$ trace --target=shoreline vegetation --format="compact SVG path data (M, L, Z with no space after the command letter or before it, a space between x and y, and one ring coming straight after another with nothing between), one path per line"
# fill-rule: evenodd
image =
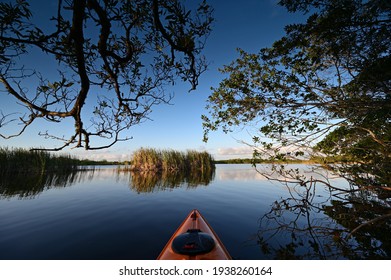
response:
M272 160L244 158L221 160L215 160L212 155L206 152L199 152L194 150L190 150L183 152L172 150L161 150L150 148L142 148L134 152L130 160L122 162L116 161L79 159L70 155L59 154L59 155L43 151L32 151L20 148L6 148L0 147L0 174L11 173L38 173L60 171L76 171L82 166L105 165L122 165L121 171L138 171L143 172L147 171L182 172L198 171L203 170L207 171L215 169L215 164L266 164L270 163L313 164L338 163L347 162L339 158L324 158L320 157L307 160L293 160L289 159L279 160Z
M80 161L70 155L55 155L45 151L32 151L20 148L6 148L0 147L0 174L15 173L23 174L28 173L40 173L60 171L73 171L77 170L80 163Z
M97 161L86 159L80 159L68 154L56 154L45 151L35 150L34 152L27 149L19 148L0 147L0 175L11 173L24 174L36 174L48 172L71 172L83 169L85 169L81 167L99 165L107 165L122 164L118 162L110 162L106 160Z
M142 148L136 151L131 158L131 160L122 162L116 161L80 159L70 155L59 154L59 155L44 151L32 151L21 148L14 148L0 147L0 174L13 173L41 173L59 171L75 171L79 169L83 166L104 165L120 165L125 166L120 170L125 171L163 171L176 172L207 171L214 170L214 159L208 152L199 152L192 150L185 152L181 152L173 150L160 150L149 148Z
M150 148L142 148L134 152L130 161L125 168L125 170L146 172L144 171L152 171L157 172L161 171L166 172L174 172L207 171L215 169L215 162L211 154L204 152L199 152L194 150L190 150L183 152L172 150L161 150Z
M278 163L285 164L328 164L347 163L350 161L342 158L330 157L312 157L309 159L262 159L244 158L240 158L221 160L217 160L216 159L215 164L274 164Z

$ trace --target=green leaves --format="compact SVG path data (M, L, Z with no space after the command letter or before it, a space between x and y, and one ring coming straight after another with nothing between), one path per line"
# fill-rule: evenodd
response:
M390 5L379 5L379 1L317 1L281 0L280 4L284 5L291 11L313 12L304 23L287 25L285 36L278 40L269 48L262 48L258 54L251 54L239 49L239 57L220 71L227 75L213 91L208 100L209 118L204 118L205 133L222 128L224 132L230 132L236 126L256 125L261 137L268 137L282 146L295 145L311 149L317 143L317 150L333 156L341 156L353 160L351 169L339 169L340 173L348 174L353 178L362 178L361 174L372 174L375 182L391 182L390 177L379 170L375 162L391 162L391 94L391 46L388 41L391 35ZM260 136L253 136L254 144L260 144ZM390 166L382 165L390 175ZM361 162L358 170L354 162ZM300 153L292 155L304 156Z
M24 0L17 0L15 4L5 3L0 3L0 22L5 25L20 24L22 23L23 19L27 19L28 21L32 15L31 11L29 9L29 4Z

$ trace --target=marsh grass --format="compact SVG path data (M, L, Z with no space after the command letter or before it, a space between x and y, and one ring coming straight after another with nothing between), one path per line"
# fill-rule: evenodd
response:
M45 151L30 151L25 149L17 148L9 149L11 148L0 148L0 174L2 175L11 173L16 174L37 173L41 173L53 171L65 171L76 170L78 166L79 160L69 155L55 155Z
M173 150L159 150L151 148L142 148L133 153L131 161L131 165L130 169L133 171L153 171L176 172L184 172L203 171L207 172L210 170L214 170L215 166L213 157L207 152L200 152L192 150L188 150L187 152L181 152Z

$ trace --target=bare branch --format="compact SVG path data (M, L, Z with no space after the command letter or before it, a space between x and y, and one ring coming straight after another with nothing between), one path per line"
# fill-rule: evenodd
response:
M27 113L20 120L21 129L13 137L21 135L34 120L43 119L53 122L59 122L70 118L74 124L74 132L70 132L69 137L52 135L48 130L39 134L44 137L64 143L58 147L50 150L60 150L71 145L88 149L102 149L110 147L117 142L132 139L128 136L119 136L132 126L147 120L153 106L164 103L168 104L172 99L172 95L165 92L165 87L173 82L178 77L190 82L192 89L196 86L199 75L206 69L206 61L199 55L204 46L203 41L209 34L212 20L212 9L204 2L200 3L201 10L187 12L179 1L104 1L91 0L67 1L64 8L62 0L58 0L56 15L47 23L55 26L54 31L46 34L35 24L27 2L19 2L14 5L4 6L4 10L13 21L4 23L0 22L0 81L6 90ZM28 55L33 50L40 52L45 58L59 62L53 73L58 73L58 80L50 81L37 70L30 75L25 73L25 63L30 60L20 59L24 55ZM88 112L85 105L87 98L92 102L96 102L92 113ZM92 144L95 138L102 138L108 142L99 147ZM9 118L3 115L0 129L10 122ZM168 17L182 19L177 21L167 21L166 17L162 18L163 9ZM91 33L95 35L97 28L98 38L90 37ZM90 117L93 112L93 116L88 123L85 116ZM104 89L104 94L100 95L100 89Z
M353 229L346 237L346 240L350 239L355 233L363 227L367 226L372 225L379 222L384 220L391 219L391 213L390 213L377 217L366 222Z

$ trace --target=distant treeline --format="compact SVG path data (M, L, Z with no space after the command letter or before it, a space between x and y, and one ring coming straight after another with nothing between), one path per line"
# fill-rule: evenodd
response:
M255 160L251 158L239 158L235 159L219 160L214 160L215 164L246 164L261 163L261 161L259 160Z
M316 163L315 161L311 160L283 159L285 160L273 159L263 159L243 158L239 158L237 159L217 160L214 162L217 164L259 164L278 163L305 163L309 164L312 163Z
M336 163L349 162L349 159L348 159L341 157L312 157L309 159L302 160L300 159L264 159L242 158L235 159L219 160L215 160L214 163L217 164L265 164L276 163L299 164L331 164Z
M118 165L125 164L125 162L114 161L102 160L95 160L85 159L81 159L77 161L79 161L79 165L83 166L94 165Z
M294 160L290 159L278 160L271 160L248 158L220 160L214 160L213 156L206 152L201 152L190 150L183 152L172 150L160 150L149 148L142 148L133 153L132 160L125 162L101 160L101 161L85 159L79 159L70 155L59 155L43 151L32 151L20 148L0 148L0 174L4 174L10 172L26 173L52 171L62 171L76 170L79 166L94 165L126 165L125 169L139 170L143 171L152 170L175 171L204 170L209 170L213 169L215 164L240 164L285 163L324 164L347 162L347 159L334 157L313 157L308 160Z

